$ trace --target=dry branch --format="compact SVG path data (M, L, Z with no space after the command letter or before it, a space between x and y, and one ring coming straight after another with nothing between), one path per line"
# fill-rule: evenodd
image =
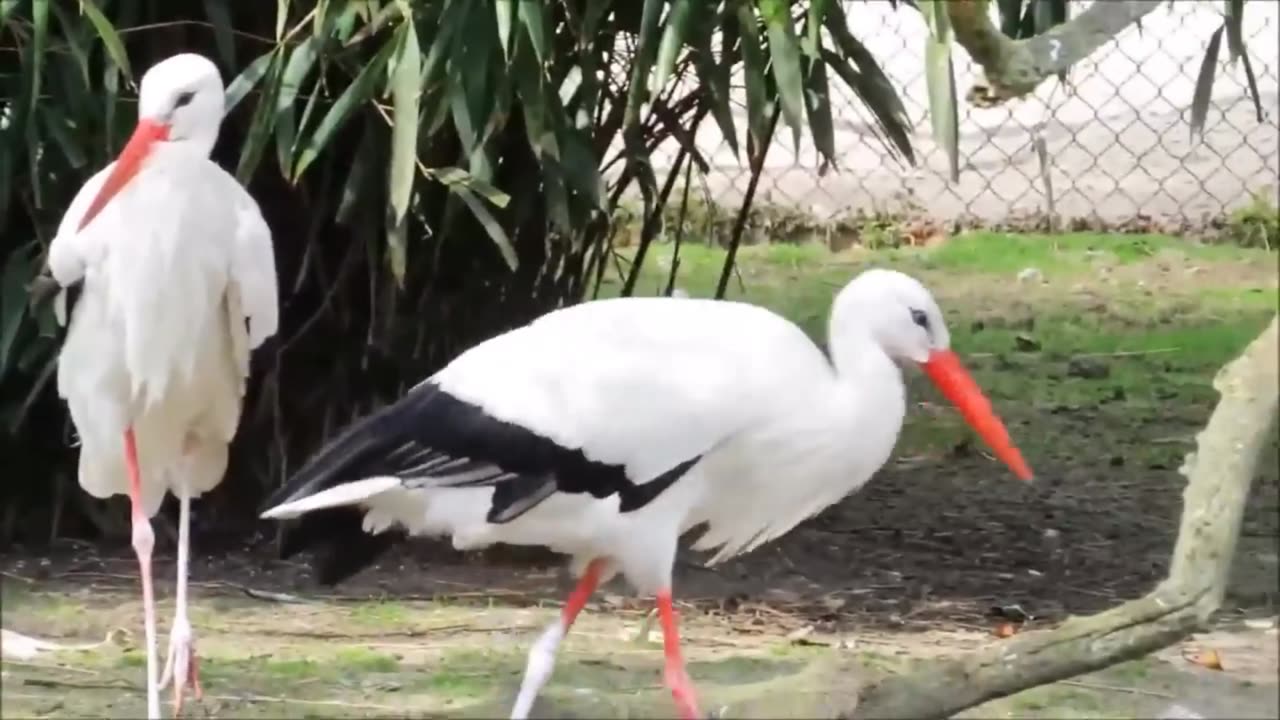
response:
M1277 318L1235 359L1219 372L1213 383L1221 398L1204 429L1197 436L1197 449L1188 455L1181 471L1189 479L1184 495L1184 509L1169 576L1149 595L1096 615L1070 619L1052 631L1032 632L963 658L924 662L907 674L887 677L862 689L855 705L841 714L848 718L942 718L990 700L1099 669L1167 647L1204 626L1222 600L1256 463L1271 434L1280 395Z
M1043 81L1065 71L1091 54L1126 28L1161 5L1163 0L1116 0L1095 3L1075 18L1040 35L1021 40L1014 40L1003 33L990 19L987 0L951 0L945 3L956 40L983 70L985 82L977 79L966 97L973 105L990 106L1031 93Z

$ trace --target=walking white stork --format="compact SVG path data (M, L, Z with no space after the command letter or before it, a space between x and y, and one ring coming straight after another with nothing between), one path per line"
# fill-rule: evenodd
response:
M96 498L127 492L132 503L132 543L138 557L143 592L149 717L159 717L158 691L173 679L175 713L180 712L184 690L189 684L199 697L198 661L187 611L190 500L218 485L226 469L228 445L237 429L251 351L276 331L278 315L276 274L270 231L253 199L234 178L209 159L224 112L224 88L216 65L200 55L179 54L154 65L141 80L137 129L116 161L90 178L71 202L48 252L48 269L59 289L54 310L68 331L60 354L57 381L80 440L79 483ZM154 535L149 519L157 512L167 490L180 499L176 608L163 676L157 683L156 630L151 564Z
M905 386L898 362L917 362L1017 476L1030 481L1030 470L981 392L949 347L949 333L932 295L916 279L879 268L863 272L838 294L829 319L829 359L796 325L765 309L744 303L668 297L597 300L562 309L471 348L395 403L354 424L312 459L270 499L262 518L303 518L285 537L284 555L315 545L319 581L332 584L361 569L402 533L449 536L458 550L495 544L542 545L571 556L571 571L581 578L562 611L532 647L512 718L526 718L538 691L551 672L556 649L597 584L620 572L642 594L656 594L666 653L665 679L684 718L699 716L681 656L671 596L672 571L679 535L702 523L708 526L693 548L717 549L712 565L770 541L863 485L890 456L906 412Z

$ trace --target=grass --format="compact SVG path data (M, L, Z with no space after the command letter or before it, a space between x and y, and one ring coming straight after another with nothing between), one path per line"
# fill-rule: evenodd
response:
M1064 477L1088 477L1117 463L1136 470L1092 485L1096 505L1107 505L1141 481L1152 502L1177 496L1179 479L1172 472L1213 404L1212 375L1267 324L1277 307L1276 254L1265 249L1198 245L1163 236L1017 235L973 232L928 249L831 252L816 243L744 246L729 297L759 303L791 318L821 343L832 295L862 269L886 265L915 275L933 290L946 314L954 345L996 406L1034 466L1054 468ZM379 590L377 600L284 605L251 601L233 593L199 588L193 615L204 661L205 714L236 717L505 716L524 666L526 650L555 609L396 600L394 590ZM910 634L870 628L867 613L848 612L843 627L813 619L812 645L793 642L777 616L682 612L689 669L708 706L727 705L741 717L828 716L853 692L851 683L902 670L910 660L998 642L971 626ZM1242 716L1275 716L1275 671L1200 673L1175 656L1134 660L1066 683L1040 687L969 710L962 718L1149 717L1173 701ZM597 605L584 614L567 639L542 703L549 712L581 717L671 716L671 701L661 686L661 642L632 642L643 613ZM139 716L142 656L135 647L109 648L6 665L0 716ZM96 639L121 625L142 636L128 555L107 587L40 581L3 584L3 626L39 636ZM911 412L895 457L941 468L971 434L953 413ZM693 296L712 295L725 254L706 245L681 248L679 285ZM1239 582L1256 584L1257 597L1274 597L1275 569L1242 551ZM638 288L645 294L664 288L674 248L655 246ZM938 406L944 402L916 377L911 397ZM161 627L164 632L173 607L161 582ZM871 562L866 546L851 544L839 552ZM1048 604L1056 599L1055 579L1033 601ZM1038 517L1014 516L1008 522L1038 530ZM739 586L758 595L761 581L748 574ZM616 294L621 281L608 276L601 294ZM1233 668L1251 656L1239 648L1229 655ZM906 592L888 584L879 599ZM1027 499L1027 513L1042 508Z

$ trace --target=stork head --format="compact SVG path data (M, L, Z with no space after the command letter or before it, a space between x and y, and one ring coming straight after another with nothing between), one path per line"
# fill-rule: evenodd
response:
M950 347L950 336L941 311L931 293L917 280L900 272L873 268L860 274L841 291L833 306L830 330L832 349L837 364L856 362L856 358L840 356L871 350L868 340L897 362L910 362L918 365L999 457L1022 480L1032 480L1031 471L986 397Z
M79 223L82 230L129 181L133 179L158 143L181 144L202 157L207 157L215 144L225 108L225 94L221 76L217 68L210 60L198 54L184 53L166 59L151 67L142 78L140 90L138 123L132 136L116 161L115 165Z

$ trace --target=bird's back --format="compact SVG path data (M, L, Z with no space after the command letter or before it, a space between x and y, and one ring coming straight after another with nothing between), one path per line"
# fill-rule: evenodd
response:
M830 381L834 373L822 352L796 325L762 308L739 303L667 298L630 298L589 302L560 310L469 349L397 403L357 423L317 455L266 503L270 507L286 506L349 483L389 475L415 478L418 466L437 454L499 464L498 470L518 473L531 489L540 490L542 477L554 476L557 493L532 497L532 509L512 519L492 520L504 484L436 489L411 481L416 489L384 491L381 498L347 498L364 509L332 507L309 516L285 539L288 553L343 537L320 561L320 577L338 578L371 561L386 540L359 540L360 527L379 531L398 524L418 533L452 535L456 546L478 546L492 542L544 544L567 552L611 533L618 538L628 530L617 518L655 517L690 485L678 476L734 436L773 413L792 413L804 399L795 392L797 380ZM486 426L500 422L499 441L488 439Z

